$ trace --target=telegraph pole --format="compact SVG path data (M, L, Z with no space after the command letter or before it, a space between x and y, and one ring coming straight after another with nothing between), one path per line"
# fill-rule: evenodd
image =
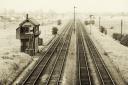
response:
M3 28L6 29L6 25L7 15L6 17L7 13L7 11L8 10L4 9L4 15L5 13L3 23L4 23Z
M122 34L123 24L123 20L121 18L121 36L122 38Z
M74 6L74 33L75 31L75 25L76 20L75 17L76 19L75 15L76 17L75 10L75 9L78 7Z
M101 17L99 17L99 28L100 30L100 25Z
M92 25L91 21L91 17L94 15L89 15L90 19L90 36L91 34L91 23Z

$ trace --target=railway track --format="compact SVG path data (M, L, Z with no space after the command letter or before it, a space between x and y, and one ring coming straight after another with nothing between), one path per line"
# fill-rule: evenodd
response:
M85 48L84 43L81 32L80 33L79 23L77 23L76 27L77 25L76 33L77 31L77 55L78 69L78 78L77 85L93 85L92 77L90 71L88 60L86 53L86 49Z
M100 54L95 46L93 42L87 34L86 29L85 31L84 25L80 22L78 23L81 25L79 25L84 36L84 38L86 42L90 55L94 63L96 69L97 75L100 81L101 85L117 85L115 81L113 79L109 71L102 58Z
M56 60L54 65L53 66L52 70L48 79L46 85L58 85L62 82L60 81L64 66L66 58L68 51L69 46L71 38L73 26L72 28L73 25L72 25L69 30L69 32L68 32L66 37L63 39L63 43L62 47L61 47L59 52L57 56L58 56Z
M55 52L56 54L56 49L57 49L59 45L60 47L63 41L64 36L68 35L66 34L71 26L72 23L69 23L65 28L64 30L60 35L53 43L52 45L51 43L51 45L45 53L44 56L40 57L40 58L30 73L21 81L20 85L36 85L42 73L46 68L48 64L49 62L50 64L50 60L51 60L53 55L54 55Z

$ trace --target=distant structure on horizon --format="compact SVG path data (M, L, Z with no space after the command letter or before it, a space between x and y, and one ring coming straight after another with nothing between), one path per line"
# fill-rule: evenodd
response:
M16 30L16 39L20 39L21 43L21 52L24 52L30 55L30 56L34 56L38 51L38 46L43 44L41 43L42 39L39 38L39 36L41 33L39 30L39 28L40 24L35 20L31 18L28 18L28 13L26 16L26 20L25 20L19 24L19 26ZM40 40L40 44L39 42Z

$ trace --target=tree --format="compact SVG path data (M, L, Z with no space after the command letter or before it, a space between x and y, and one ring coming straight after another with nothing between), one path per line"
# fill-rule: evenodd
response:
M56 35L58 31L57 27L53 27L52 30L52 34L55 35Z

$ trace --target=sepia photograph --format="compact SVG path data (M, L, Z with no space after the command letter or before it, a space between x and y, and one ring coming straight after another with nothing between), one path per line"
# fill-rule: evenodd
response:
M128 85L128 0L0 0L0 85Z

